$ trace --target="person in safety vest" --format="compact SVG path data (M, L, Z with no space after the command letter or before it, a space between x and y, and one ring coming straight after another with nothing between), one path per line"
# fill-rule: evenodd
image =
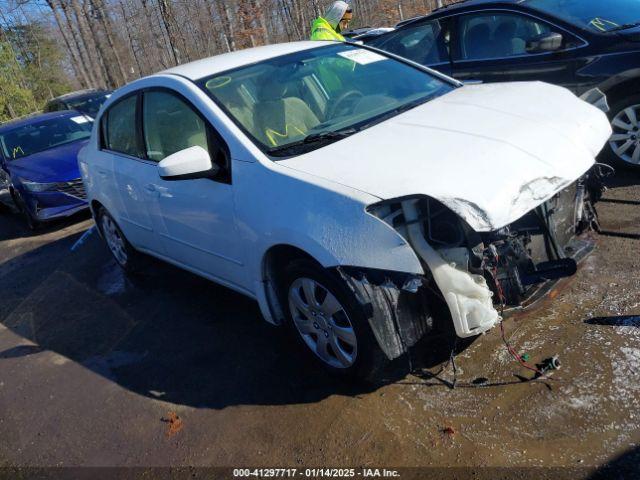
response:
M351 8L345 1L335 1L328 9L323 17L319 17L312 23L311 40L338 41L345 41L345 39L341 34L347 27L352 18L353 13Z

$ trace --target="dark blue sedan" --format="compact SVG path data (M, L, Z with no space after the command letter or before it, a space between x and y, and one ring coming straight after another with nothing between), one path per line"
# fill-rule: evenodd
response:
M467 83L529 81L538 80L566 87L584 98L602 98L601 92L607 96L610 108L609 113L614 132L606 152L610 160L620 165L640 169L640 0L466 0L438 10L429 15L406 22L393 32L369 39L365 43L433 68Z
M78 152L86 144L91 133L92 119L74 111L64 111L33 116L0 125L0 166L8 180L10 193L14 201L25 217L30 228L34 229L41 223L58 218L69 216L87 207L86 196L77 161Z

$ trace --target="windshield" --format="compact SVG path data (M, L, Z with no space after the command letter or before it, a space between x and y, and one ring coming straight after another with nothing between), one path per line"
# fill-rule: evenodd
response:
M5 158L11 160L21 158L71 142L87 139L91 135L92 121L84 116L78 115L76 116L55 118L21 126L0 134L0 144Z
M83 113L95 118L100 109L102 105L111 94L101 94L96 96L91 97L87 97L76 100L70 100L66 102L70 110L76 110Z
M530 0L526 5L544 11L549 14L562 18L581 27L600 32L605 32L619 30L637 24L640 20L640 1L636 0Z
M375 52L347 44L341 44L307 50L271 59L201 80L200 85L254 141L262 150L273 156L288 156L309 151L338 140L453 89L453 85L423 71Z

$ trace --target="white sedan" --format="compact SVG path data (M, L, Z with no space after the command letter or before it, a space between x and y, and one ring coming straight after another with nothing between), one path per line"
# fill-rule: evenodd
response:
M592 246L584 232L598 221L593 206L601 191L594 159L612 133L605 115L565 89L541 83L500 84L465 86L436 72L367 47L347 43L305 42L269 46L222 55L180 66L134 82L114 92L99 113L89 145L80 153L80 165L94 219L116 260L126 271L134 271L146 253L212 280L255 299L268 322L290 326L318 363L335 373L371 377L388 361L401 356L429 331L449 325L459 337L477 336L500 322L500 309L527 305L543 294L550 281L574 274L578 261Z

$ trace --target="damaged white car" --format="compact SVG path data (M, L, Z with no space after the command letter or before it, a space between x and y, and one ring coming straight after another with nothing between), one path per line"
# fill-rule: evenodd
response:
M296 336L319 363L336 372L370 377L384 362L401 356L433 327L434 314L444 315L460 337L475 336L492 328L499 320L499 306L527 306L554 280L571 275L592 244L587 233L598 223L594 205L602 191L594 159L612 133L606 115L562 88L540 83L500 84L467 86L412 63L358 45L321 42L303 42L256 48L190 63L134 82L114 92L98 116L90 142L79 158L91 208L100 231L119 265L134 271L143 253L163 259L256 299L267 321L293 327Z

